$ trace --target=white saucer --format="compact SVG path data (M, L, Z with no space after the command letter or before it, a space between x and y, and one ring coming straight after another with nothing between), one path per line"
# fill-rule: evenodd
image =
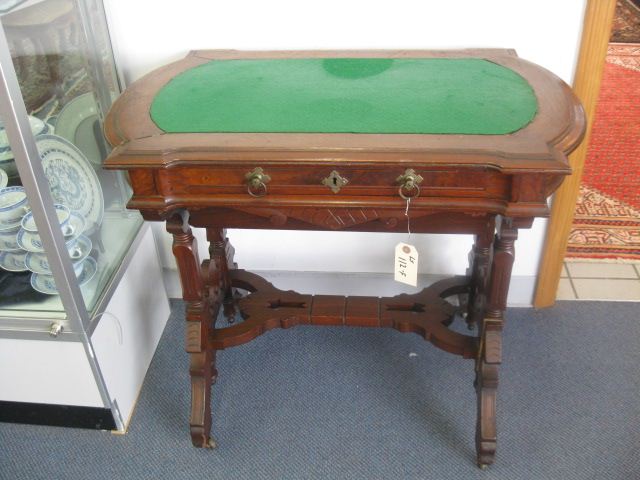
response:
M0 268L8 271L15 272L19 272L26 271L25 260L26 252L22 251L17 252L0 252Z
M51 272L47 257L44 253L40 253L28 252L24 260L27 269L34 273L46 275L51 275ZM92 248L92 241L87 237L81 235L69 250L73 253L77 253L76 259L72 257L72 259L74 266L86 259Z
M21 228L17 234L17 243L20 248L29 252L38 253L44 253L44 249L41 238L38 233L29 232ZM71 246L82 233L84 226L84 223L73 231L72 235L64 237L66 247L67 245L68 250ZM75 219L80 218L80 221L83 222L82 218L78 215L75 215ZM73 213L69 221L70 224L72 219L74 219Z
M44 294L53 295L57 295L58 293L53 276L34 273L31 276L31 286L37 291ZM77 278L80 286L84 285L91 280L97 271L97 262L91 257L87 257L82 263L82 269Z
M0 233L0 251L9 252L13 252L22 250L17 241L18 228L14 228L14 230L2 231Z

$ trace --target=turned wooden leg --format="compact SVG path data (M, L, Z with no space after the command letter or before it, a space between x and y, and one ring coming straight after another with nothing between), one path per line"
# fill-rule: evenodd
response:
M493 217L488 221L486 230L482 234L476 235L473 247L469 255L469 265L468 274L471 278L471 287L468 298L466 322L470 330L474 329L480 322L484 313L491 263L491 250L495 229L495 220Z
M503 219L493 245L493 257L488 292L486 310L480 324L479 337L479 349L476 361L477 420L476 429L476 442L477 462L479 467L485 468L494 461L497 441L496 418L496 407L498 380L498 368L501 362L502 340L502 330L512 266L514 259L514 243L517 237L517 229L513 227L510 219Z
M222 291L221 295L224 315L230 323L234 323L237 310L235 302L229 274L229 269L236 268L236 264L233 262L234 250L226 236L225 230L217 228L207 228L207 239L209 243L210 260L214 262L219 273L219 284Z
M217 375L215 364L215 350L207 348L207 340L214 323L217 303L216 288L210 285L217 269L208 263L200 265L196 241L188 224L188 212L183 211L167 220L167 229L173 236L173 250L179 270L184 299L187 303L186 312L186 350L190 355L191 402L190 430L193 446L212 448L216 443L210 438L211 420L210 402L211 398L211 387Z

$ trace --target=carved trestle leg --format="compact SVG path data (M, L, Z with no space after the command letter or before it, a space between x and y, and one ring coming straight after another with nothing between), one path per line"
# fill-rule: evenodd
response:
M224 314L230 324L234 322L237 310L234 297L233 290L229 276L229 270L237 267L233 260L234 254L234 250L226 237L226 230L218 228L207 228L207 239L209 242L209 248L210 258L215 264L218 275Z
M468 275L471 279L467 306L466 319L469 330L474 329L480 322L484 313L486 301L486 294L488 286L491 262L491 247L493 242L495 229L495 219L492 217L487 223L485 231L481 234L476 235L473 247L469 255L469 261L470 267L467 272Z
M188 212L181 212L167 220L167 231L173 235L173 250L179 270L184 299L187 303L186 312L186 350L190 355L191 399L190 430L193 445L197 447L214 448L216 442L210 437L211 421L211 387L217 376L215 365L215 350L207 348L207 341L217 315L219 287L214 283L217 272L214 264L207 262L200 264L196 241L188 224Z
M502 331L508 291L514 257L514 243L517 237L517 229L513 227L510 219L503 219L501 223L493 245L493 256L489 281L485 313L479 324L479 339L480 345L476 362L477 421L476 428L476 442L477 462L479 467L485 468L494 461L497 440L496 419L496 405L498 381L498 368L501 362L502 344Z

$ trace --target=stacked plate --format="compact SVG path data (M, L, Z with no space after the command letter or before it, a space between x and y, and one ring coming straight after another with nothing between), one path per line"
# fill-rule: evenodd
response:
M29 209L23 187L7 187L0 189L0 268L13 272L32 271L31 284L34 289L42 293L54 295L58 294L44 249L33 216ZM69 255L73 262L75 272L80 285L87 283L97 272L97 263L89 254L92 248L92 241L83 234L87 223L82 215L60 204L54 206L60 228L63 234Z
M3 124L0 122L0 167L6 174L9 178L18 176L18 172L16 166L14 157L9 144L8 136ZM35 136L53 133L53 127L47 123L34 116L29 116L29 121L32 133Z

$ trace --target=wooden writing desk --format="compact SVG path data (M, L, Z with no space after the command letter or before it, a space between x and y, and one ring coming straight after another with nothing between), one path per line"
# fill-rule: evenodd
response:
M483 467L493 462L496 446L496 394L501 353L501 333L518 228L530 228L534 217L548 215L547 198L571 171L565 157L582 139L585 121L583 111L567 85L555 76L505 50L468 50L460 51L255 52L201 51L153 72L130 86L114 105L106 119L106 134L114 149L105 166L129 171L134 193L128 207L139 210L146 220L167 220L187 305L186 348L191 358L191 435L194 446L211 447L210 389L216 376L215 351L245 343L273 328L287 328L299 324L386 327L419 334L439 348L475 361L478 418L476 435L477 463ZM475 234L469 275L439 282L416 294L389 298L310 295L281 291L258 276L236 268L224 228L407 232L406 198L411 198L409 214L412 232ZM200 262L190 226L206 228L211 259ZM448 328L460 308L475 335L463 335ZM239 310L244 320L226 328L214 328L220 308L230 318ZM446 299L455 295L467 300L458 308ZM246 290L249 294L236 301L232 289Z

